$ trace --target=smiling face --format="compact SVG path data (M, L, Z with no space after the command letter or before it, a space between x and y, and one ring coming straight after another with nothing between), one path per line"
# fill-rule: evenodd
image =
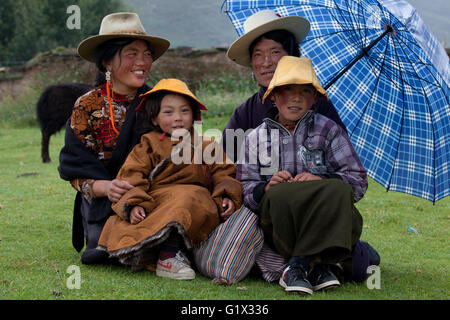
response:
M185 129L189 131L193 124L193 109L189 101L185 96L177 94L169 94L165 95L161 101L160 111L157 117L153 120L153 124L160 127L162 131L168 134L172 134L173 131L177 129Z
M251 60L254 74L257 81L260 85L264 87L268 87L272 78L276 68L279 60L284 56L288 55L288 54L280 43L270 39L262 38L254 47L252 53Z
M148 43L142 40L137 40L123 47L121 51L117 52L113 59L105 65L106 69L111 72L111 78L113 85L113 90L118 93L123 94L133 94L144 84L152 65L153 59Z
M276 87L272 93L270 98L275 104L279 112L279 118L280 122L297 121L303 117L311 108L315 103L317 99L317 91L312 85L306 84L292 84Z

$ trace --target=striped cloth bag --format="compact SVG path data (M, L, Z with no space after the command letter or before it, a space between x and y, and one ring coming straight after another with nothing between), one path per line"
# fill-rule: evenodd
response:
M240 210L235 212L225 222L221 224L209 235L208 239L203 242L194 249L194 260L198 270L202 274L207 277L212 278L214 282L218 283L231 285L240 281L249 273L255 262L256 256L262 248L264 239L262 230L258 227L258 216L247 208L243 206Z
M265 243L256 258L256 264L259 268L261 272L264 279L269 282L278 281L281 277L284 270L287 266L288 260L283 257L274 251L268 246Z

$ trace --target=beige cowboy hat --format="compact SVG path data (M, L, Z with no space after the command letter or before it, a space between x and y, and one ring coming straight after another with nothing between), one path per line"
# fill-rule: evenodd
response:
M281 17L271 10L262 10L249 17L244 23L244 33L242 36L232 43L227 52L227 56L233 61L244 66L249 66L251 61L249 51L249 47L254 40L267 32L280 29L290 31L295 37L298 44L308 35L310 28L310 22L304 18L297 16L293 16Z
M189 97L193 99L197 103L200 110L207 110L206 106L199 101L196 97L189 89L185 82L178 79L169 78L167 79L161 79L152 89L145 93L139 96L142 100L140 104L136 109L137 112L142 109L145 103L146 97L156 92L164 90L184 95Z
M265 100L276 87L285 85L296 84L312 84L319 93L327 97L326 91L322 87L313 68L311 59L305 57L283 56L278 63L272 79L267 90L262 99L263 104Z
M170 47L170 42L164 38L149 36L146 32L140 20L139 16L135 13L120 12L108 15L103 18L98 35L87 38L80 43L78 47L78 54L83 58L91 62L95 62L96 49L103 43L109 40L117 38L132 38L145 40L150 43L153 53L153 60L157 59Z

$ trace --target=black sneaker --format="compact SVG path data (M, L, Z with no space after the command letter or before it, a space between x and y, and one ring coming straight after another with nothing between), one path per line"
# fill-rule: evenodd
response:
M314 291L316 291L330 288L340 286L340 282L336 276L331 270L329 265L325 264L316 264L308 276L309 281L312 285Z
M291 292L297 292L307 294L313 294L313 288L307 278L307 274L305 270L304 270L302 266L297 266L289 265L283 272L282 276L279 281L280 285L285 288L286 291Z
M102 250L94 249L86 249L83 253L81 257L81 260L82 264L90 265L95 264L107 264L109 259L109 255L106 251Z

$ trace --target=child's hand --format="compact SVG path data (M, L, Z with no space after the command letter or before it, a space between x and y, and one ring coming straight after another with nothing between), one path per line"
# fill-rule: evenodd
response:
M145 219L146 215L144 208L143 208L139 206L134 206L131 211L130 214L130 223L134 225L139 223L143 220Z
M319 176L312 174L308 172L303 172L299 174L298 174L294 177L293 181L307 181L319 180L323 179Z
M273 175L271 179L267 185L265 186L264 191L267 192L269 188L277 184L284 182L288 182L293 181L292 175L291 175L289 171L283 170L284 171L280 171Z
M235 205L231 199L227 198L223 198L222 208L223 207L225 212L221 213L221 218L225 221L234 213L235 209Z

